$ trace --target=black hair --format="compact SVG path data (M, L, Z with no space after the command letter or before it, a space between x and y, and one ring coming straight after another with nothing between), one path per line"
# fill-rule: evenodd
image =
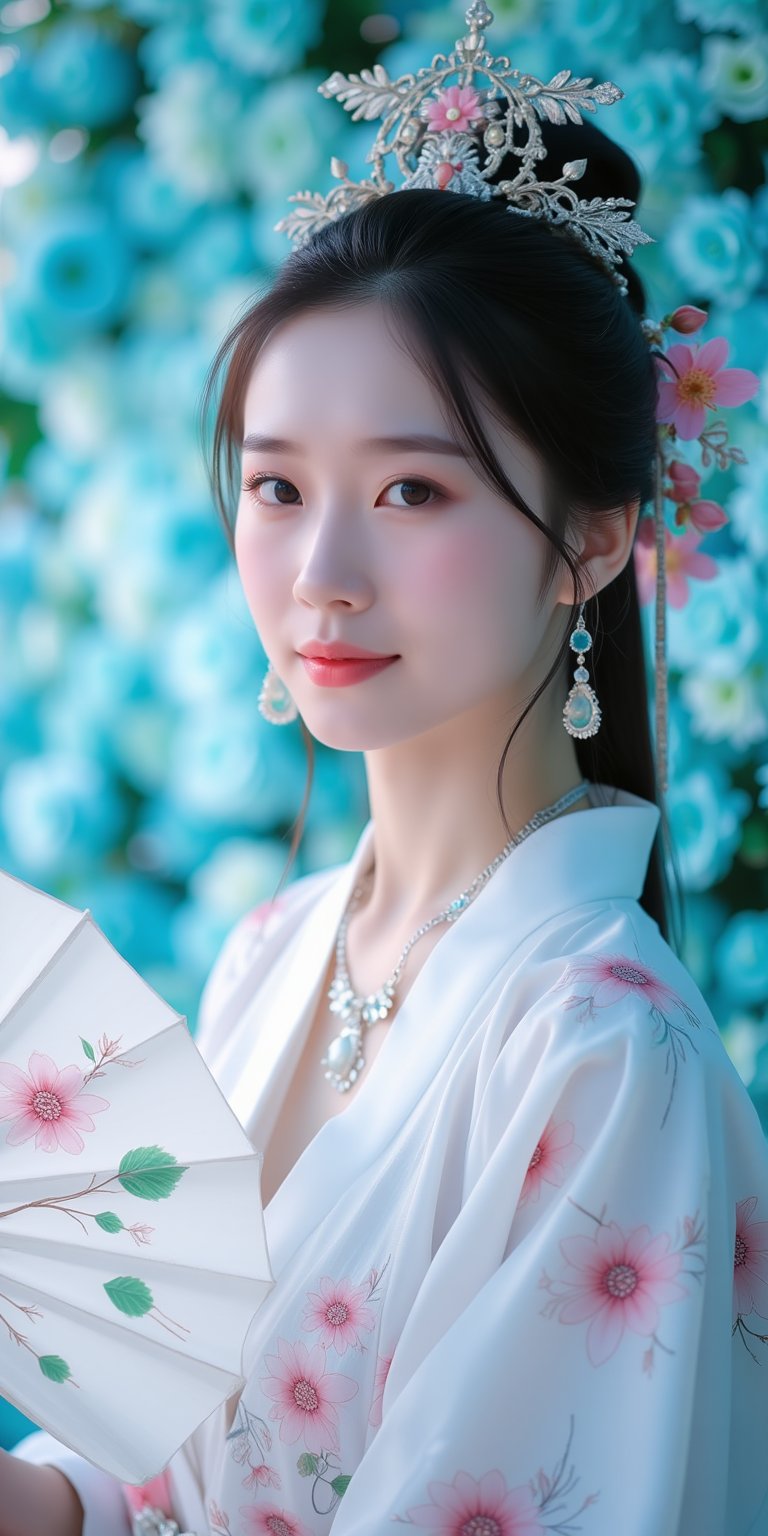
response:
M593 645L588 664L603 715L598 734L573 741L582 776L632 792L660 806L661 817L640 902L667 941L672 943L671 913L669 875L662 844L679 879L663 801L656 778L648 704L648 684L633 553L621 573L595 596L584 590L566 533L621 514L626 503L651 501L656 440L656 377L650 349L639 323L646 309L642 281L626 260L621 265L630 289L623 295L605 268L566 231L516 211L502 195L483 200L464 192L410 189L378 197L329 223L288 254L268 291L252 301L227 334L214 359L203 394L203 430L222 378L209 458L212 491L233 550L245 393L259 352L277 325L301 313L377 301L394 323L402 344L433 385L458 436L490 486L535 523L549 541L540 603L566 562L574 579L574 607L565 610L561 645L550 670L527 704L506 743L497 776L498 803L510 837L501 790L507 753L522 720L554 678L567 699L576 662L568 641L582 600ZM588 158L587 172L575 186L580 197L640 197L640 177L629 156L592 123L553 125L544 121L541 135L558 168L569 159ZM479 389L487 404L542 457L548 488L545 524L526 503L503 469L486 437L474 403ZM301 841L313 774L313 738L300 718L308 759L307 783L282 884ZM514 171L502 162L493 182Z

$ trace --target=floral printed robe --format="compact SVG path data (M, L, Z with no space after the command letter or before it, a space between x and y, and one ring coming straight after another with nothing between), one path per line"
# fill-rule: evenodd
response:
M639 903L660 811L638 796L593 785L590 808L544 825L519 845L431 952L349 1106L319 1131L265 1210L265 1228L276 1283L254 1320L246 1345L247 1383L240 1398L216 1411L174 1456L164 1481L130 1495L133 1505L150 1496L197 1536L375 1536L398 1524L448 1536L759 1536L768 1529L768 1152L758 1119L700 991ZM373 849L369 820L348 863L296 880L275 905L246 915L230 934L205 985L197 1037L201 1050L256 1147L265 1148L310 1021L345 904ZM127 1490L41 1431L24 1441L17 1454L59 1465L77 1486L86 1511L84 1536L127 1536Z

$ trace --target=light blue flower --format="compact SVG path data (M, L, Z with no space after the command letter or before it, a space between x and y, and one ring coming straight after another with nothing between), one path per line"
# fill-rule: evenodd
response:
M83 878L77 878L68 885L67 900L73 906L90 910L95 921L122 957L145 978L150 966L170 964L173 960L172 928L173 916L178 907L178 897L159 882L132 870L115 870L105 869L97 873L90 872Z
M183 248L192 223L196 204L190 201L174 178L160 167L151 156L137 149L122 166L112 172L112 195L117 214L130 239L142 248L153 252L170 248Z
M235 65L245 74L277 75L294 69L301 64L307 51L316 47L322 38L325 0L261 0L208 0L206 29L213 48L224 61Z
M7 841L21 870L49 880L70 871L80 863L94 868L125 830L125 808L102 766L84 755L53 750L34 757L17 759L8 766L0 791L0 813Z
M682 671L694 670L710 676L731 678L741 671L761 653L763 638L760 616L763 601L761 584L753 563L747 555L719 559L719 572L712 581L692 580L689 585L689 600L683 608L667 608L668 657L670 665Z
M190 13L199 14L206 0L115 0L116 8L133 21L157 29L155 24L159 25L169 20L175 21L182 20Z
M751 453L748 464L737 467L737 487L729 497L727 510L735 530L755 560L768 560L768 442L762 448ZM760 581L762 594L759 600L762 605L765 601L765 574Z
M730 677L721 677L691 674L682 679L680 686L685 703L691 713L697 734L706 742L720 741L737 750L742 750L762 742L768 735L768 681L763 660L758 657L746 671Z
M205 217L200 219L187 236L179 250L175 264L175 270L185 290L196 297L204 297L231 276L253 272L256 260L250 217L241 207L232 206L222 209L214 209Z
M9 765L19 758L34 759L44 748L44 735L39 716L39 691L36 687L26 689L14 686L9 676L4 676L3 687L0 691L0 782L4 777ZM0 846L8 847L0 817ZM2 615L0 610L0 635L5 639ZM5 867L2 860L0 858L0 867Z
M764 117L768 112L768 36L765 32L745 38L712 37L705 39L702 53L701 88L713 101L724 117L740 122L754 121Z
M704 31L731 29L740 33L752 34L764 24L764 0L675 0L675 8L680 19L685 22L693 21Z
M137 133L146 143L160 170L174 181L188 198L198 201L224 201L233 195L238 185L238 162L245 130L243 120L243 94L232 75L209 59L176 66L168 71L161 90L139 98L136 104L138 116Z
M622 64L621 87L624 97L612 106L603 126L606 132L632 155L645 175L652 175L661 167L694 165L702 155L701 134L717 120L717 115L699 85L697 65L692 58L671 50L659 53L644 52L638 59Z
M176 733L169 784L184 813L229 828L246 828L267 836L276 825L294 818L302 796L305 776L303 751L293 737L289 727L279 732L263 720L257 709L257 691L255 687L252 699L225 699L216 710L191 709Z
M684 899L685 935L681 958L694 977L700 989L709 998L713 984L713 954L715 942L722 934L729 915L727 903L720 897L716 897L709 893L687 890Z
M137 53L145 76L150 86L155 89L161 88L169 72L180 65L211 59L211 48L201 7L197 6L187 12L169 16L153 27L138 42Z
M174 703L215 707L216 701L244 690L252 697L258 680L266 669L267 662L253 625L236 571L228 567L207 587L205 604L181 611L175 620L169 620L163 644L154 657L154 684Z
M10 397L24 401L37 401L44 384L48 368L62 358L71 342L61 328L51 323L50 317L30 293L22 289L21 282L15 281L3 289L3 304L0 310L0 389Z
M47 31L34 57L34 75L38 95L45 103L48 120L90 128L101 127L121 120L131 107L139 81L138 71L132 54L115 42L101 30L78 18L59 22Z
M17 614L39 592L38 571L42 548L46 536L40 521L31 516L27 508L6 501L0 516L0 604ZM8 656L3 663L4 681L8 675Z
M563 38L573 38L581 49L595 49L599 48L624 55L638 43L643 41L643 28L652 7L651 0L637 0L631 5L624 5L621 0L560 0L557 10L557 29ZM527 69L528 65L524 62L523 67Z
M748 368L759 373L765 368L768 355L768 297L759 293L752 296L748 302L737 308L714 305L710 308L706 330L702 333L702 341L709 336L725 336L731 348L727 366ZM733 420L729 409L726 413L726 419ZM768 222L765 233L768 238ZM765 208L768 214L768 201Z
M126 845L126 855L132 864L161 878L180 883L185 883L219 843L220 831L214 819L203 823L194 816L188 816L170 792L167 783L160 792L142 802L138 811L135 829Z
M239 167L243 183L255 196L269 198L313 186L320 190L329 190L333 180L330 170L330 157L335 154L343 121L342 108L320 96L316 87L326 76L324 71L312 70L296 76L266 84L242 118L238 145Z
M739 1004L748 1006L764 1004L768 995L768 913L754 910L743 910L732 914L724 930L715 944L714 963L721 983Z
M730 188L719 195L694 196L686 199L667 232L666 249L670 260L688 289L687 297L692 302L702 299L717 299L724 307L733 307L748 301L764 274L764 262L755 242L751 224L750 198L740 189Z
M123 313L126 303L129 267L127 253L114 226L97 207L82 205L56 211L32 234L24 252L22 287L28 297L44 314L47 321L70 333L109 325Z
M46 105L37 87L33 55L26 41L20 40L13 43L13 55L8 57L8 66L0 76L0 123L11 137L40 128L47 120Z
M679 860L681 877L684 888L695 891L706 890L728 874L741 839L741 825L751 809L751 797L746 791L731 785L724 770L709 762L669 784L668 797L670 827Z

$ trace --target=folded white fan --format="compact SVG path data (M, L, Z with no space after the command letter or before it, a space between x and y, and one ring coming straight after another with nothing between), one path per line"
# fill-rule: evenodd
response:
M242 1349L252 1318L274 1284L267 1249L260 1190L261 1152L255 1151L195 1046L183 1016L174 1011L116 951L87 910L81 911L0 870L0 1392L18 1409L87 1459L125 1482L142 1484L160 1472L194 1429L243 1384Z

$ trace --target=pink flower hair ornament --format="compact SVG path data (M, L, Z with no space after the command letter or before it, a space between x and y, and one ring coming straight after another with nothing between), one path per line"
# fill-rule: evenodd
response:
M668 573L670 605L682 609L689 599L688 579L711 580L717 573L717 562L697 549L702 537L728 523L726 511L715 501L700 498L701 476L677 451L678 442L699 442L702 466L727 470L733 463L747 463L743 450L730 444L727 426L720 420L708 421L708 415L717 408L741 405L755 396L761 384L757 375L746 369L725 367L730 347L724 336L691 346L676 342L663 351L667 330L683 336L697 335L709 319L706 311L692 305L682 305L659 321L643 320L641 324L657 367L657 444L652 515L639 518L633 553L640 604L649 604L655 591L655 671L656 743L660 791L667 791L667 728L666 609ZM667 524L665 502L674 505L674 532Z

